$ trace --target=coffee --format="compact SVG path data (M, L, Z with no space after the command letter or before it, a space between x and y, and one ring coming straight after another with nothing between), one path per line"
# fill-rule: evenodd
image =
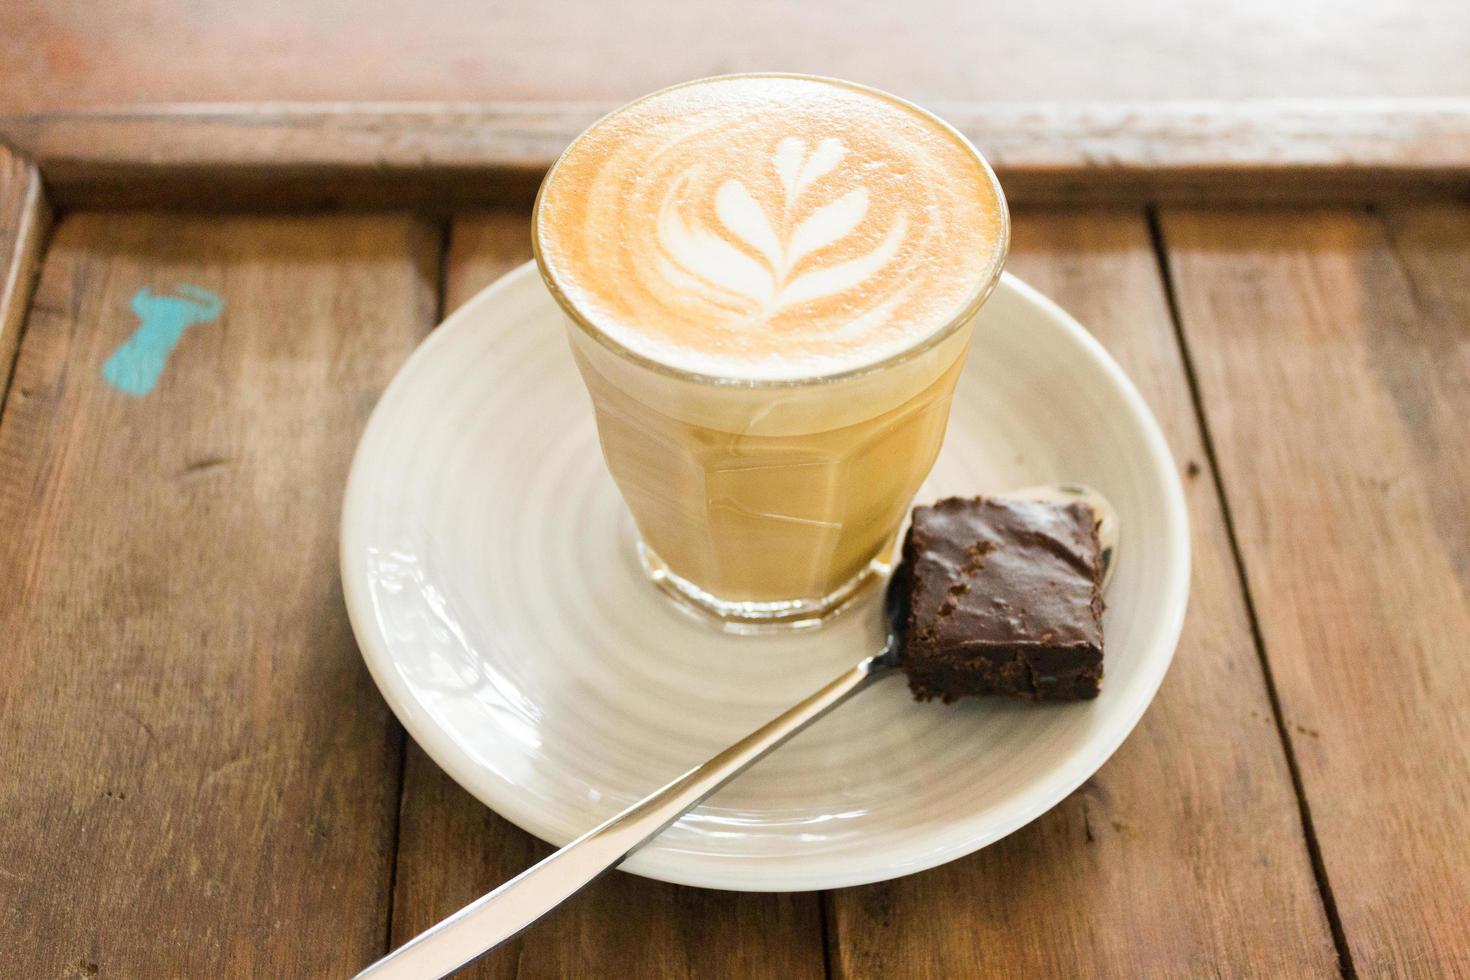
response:
M546 177L532 223L542 277L574 320L569 335L595 408L604 455L641 532L647 565L661 584L728 619L763 621L817 617L847 596L886 560L906 507L937 453L973 315L999 275L1009 237L1004 200L984 160L952 128L906 102L847 83L809 77L754 75L691 82L644 98L601 120L575 141Z

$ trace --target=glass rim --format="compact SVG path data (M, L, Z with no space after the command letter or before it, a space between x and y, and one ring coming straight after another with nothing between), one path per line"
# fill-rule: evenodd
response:
M689 80L657 89L606 112L575 137L547 170L538 189L531 213L531 247L541 280L563 311L584 333L617 356L656 373L697 384L756 389L794 388L849 380L884 371L915 358L936 347L974 318L1001 279L1009 252L1011 229L1009 207L999 180L987 159L962 132L938 115L910 101L871 86L832 77L806 73L772 72L738 72ZM583 314L566 295L544 259L540 243L539 217L545 193L559 165L582 139L608 119L644 101L680 88L716 81L748 78L774 78L822 82L869 94L891 102L927 118L949 134L977 161L998 203L999 225L991 271L971 294L958 314L939 328L906 347L879 360L838 371L787 378L754 378L703 373L680 368L638 352L615 340Z

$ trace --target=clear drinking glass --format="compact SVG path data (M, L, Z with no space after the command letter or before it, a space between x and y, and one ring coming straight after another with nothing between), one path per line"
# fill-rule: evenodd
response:
M543 257L539 232L532 233L537 262L547 287L565 310L571 348L592 400L603 454L639 530L639 556L651 579L666 591L736 629L756 624L812 625L832 613L888 568L896 535L914 494L934 464L946 427L951 399L968 347L975 315L999 279L1010 231L999 184L993 184L1001 215L998 258L953 320L874 364L832 375L766 380L697 374L632 351L596 326L559 285ZM992 184L996 180L982 156L971 148ZM537 230L545 183L532 219Z

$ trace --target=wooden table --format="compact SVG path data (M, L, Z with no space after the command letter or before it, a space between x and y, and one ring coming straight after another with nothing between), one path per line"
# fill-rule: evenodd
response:
M1029 110L958 106L947 109L993 156L1017 205L1012 268L1076 314L1128 370L1161 420L1186 481L1195 551L1191 608L1176 661L1153 706L1115 758L1054 811L978 854L912 878L820 894L735 894L681 888L614 873L475 970L488 977L1470 976L1470 174L1470 108L1444 102L1395 107ZM528 256L525 198L548 159L595 109L506 106L373 112L328 107L54 115L0 119L0 275L0 974L19 977L344 976L548 852L451 783L404 734L373 687L355 648L336 580L336 525L346 468L362 424L390 376L447 311ZM217 295L224 306L187 329L147 394L122 393L106 362L144 321L159 324L183 284Z

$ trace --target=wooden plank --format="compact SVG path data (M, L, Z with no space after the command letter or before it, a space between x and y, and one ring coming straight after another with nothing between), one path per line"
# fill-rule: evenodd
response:
M1435 977L1470 974L1464 925L1470 904L1470 682L1470 493L1470 447L1463 421L1470 413L1470 312L1465 290L1470 262L1470 211L1447 209L1393 214L1394 240L1375 216L1361 210L1230 213L1166 212L1163 223L1184 328L1256 613L1331 891L1359 975Z
M1016 216L1011 268L1076 314L1118 358L1156 412L1184 473L1193 527L1194 564L1190 607L1177 657L1151 709L1115 757L1066 801L1028 827L968 858L917 876L831 894L836 975L843 978L1029 976L1335 976L1333 943L1314 880L1292 783L1277 731L1144 217L1137 212L1043 213L1024 211Z
M0 406L3 404L20 337L51 220L50 206L37 170L29 161L0 144Z
M1323 97L1470 93L1470 60L1465 57L1470 18L1463 0L1416 0L1411 4L1337 0L1329 8L1266 0L1233 0L1229 5L1165 4L1143 0L1054 0L1045 4L959 4L949 0L815 2L692 0L668 3L505 0L479 5L362 0L348 4L266 0L201 3L195 0L7 0L0 8L0 110L198 99L628 98L685 78L782 66L858 79L919 97L1054 101L1143 98L1261 98L1287 94Z
M616 872L591 887L513 943L482 961L465 975L492 978L588 977L821 977L824 969L818 896L743 894L676 887ZM393 917L393 945L400 944L549 853L551 848L504 821L450 781L418 748L410 747L405 774ZM446 308L454 309L486 284L529 258L529 223L525 212L504 212L455 221L448 266Z
M397 217L229 219L118 213L72 215L60 221L36 291L0 430L0 893L0 947L10 976L346 976L384 950L402 736L357 654L337 583L337 522L346 469L360 426L389 377L432 323L439 252L438 236L416 221ZM149 350L163 352L169 329L191 320L151 391L146 389ZM112 358L131 337L136 358Z
M444 210L471 205L527 205L544 170L572 138L612 104L501 103L393 106L260 104L0 116L0 136L37 160L60 205L73 207L136 205L265 207L414 205ZM1420 196L1470 196L1470 99L1333 102L1070 104L935 103L933 107L973 139L990 158L1015 203L1259 200L1361 201Z

